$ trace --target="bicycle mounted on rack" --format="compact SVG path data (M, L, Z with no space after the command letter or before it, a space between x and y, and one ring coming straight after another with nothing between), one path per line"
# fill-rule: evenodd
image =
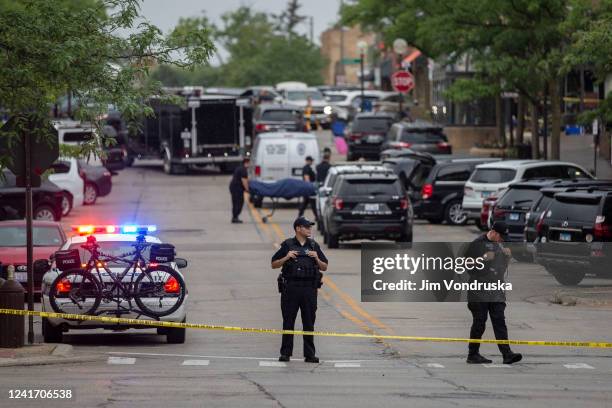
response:
M85 244L80 247L91 254L86 264L81 264L80 250L76 249L57 251L55 255L56 266L61 272L52 283L49 293L49 299L52 309L59 313L75 313L93 315L108 313L118 316L134 312L138 313L137 318L143 315L156 319L174 313L182 304L186 295L186 287L181 274L171 267L162 263L174 262L175 250L172 244L153 244L146 242L147 228L138 229L133 251L118 255L104 253L94 235L89 235ZM110 263L118 265L126 265L124 270L118 274L109 268ZM116 309L97 310L102 302L106 304L116 302ZM148 262L143 254L148 248L150 253ZM136 303L137 309L133 307L132 300Z

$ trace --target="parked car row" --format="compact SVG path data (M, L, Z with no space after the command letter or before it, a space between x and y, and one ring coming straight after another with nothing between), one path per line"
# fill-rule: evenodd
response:
M348 147L347 160L363 159L378 160L387 155L398 156L405 152L409 154L416 152L428 153L437 155L452 154L452 147L443 131L443 127L426 121L419 120L411 121L403 120L399 121L396 114L383 111L358 113L345 130L345 137ZM389 153L394 150L398 153Z

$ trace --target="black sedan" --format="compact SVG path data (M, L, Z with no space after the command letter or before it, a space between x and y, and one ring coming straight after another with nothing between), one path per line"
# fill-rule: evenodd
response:
M84 205L94 205L98 197L102 197L110 194L112 187L112 176L110 171L104 167L100 166L94 166L87 164L84 160L79 160L79 173L84 181Z
M33 214L34 219L50 221L60 221L62 212L62 202L64 195L63 191L56 185L49 181L43 180L40 187L32 188ZM4 168L2 178L0 178L0 220L19 219L25 218L25 188L17 187L16 182L16 176L10 171Z

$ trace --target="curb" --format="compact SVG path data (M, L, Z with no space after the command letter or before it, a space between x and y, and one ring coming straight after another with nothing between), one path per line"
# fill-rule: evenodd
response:
M103 355L85 356L77 357L72 355L73 348L72 345L58 343L50 355L30 357L12 358L0 358L0 367L25 366L44 365L67 364L90 362L98 361L104 359Z

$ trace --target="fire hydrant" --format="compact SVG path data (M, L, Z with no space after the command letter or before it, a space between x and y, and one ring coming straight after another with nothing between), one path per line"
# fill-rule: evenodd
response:
M0 314L0 347L5 348L16 348L24 346L25 333L25 316ZM20 283L14 279L15 266L11 265L7 265L7 279L0 287L0 308L7 309L13 309L24 310L24 289Z

